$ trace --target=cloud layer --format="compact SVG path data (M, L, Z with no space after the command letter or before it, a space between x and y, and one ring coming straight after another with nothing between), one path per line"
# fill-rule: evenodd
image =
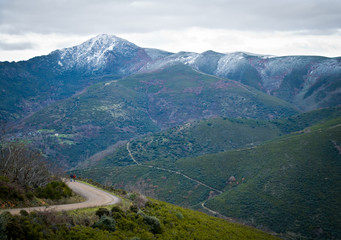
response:
M218 34L214 36L215 40L225 34L219 36L219 32L234 33L229 39L224 40L230 43L234 37L236 42L245 41L244 36L252 33L261 35L278 34L289 36L299 35L302 40L306 35L308 40L314 36L318 39L330 37L330 44L340 37L341 9L341 0L284 0L280 1L266 0L181 0L134 0L60 0L56 1L44 0L34 0L30 1L24 0L0 0L0 43L0 48L8 50L17 46L17 50L23 49L25 41L19 44L4 43L4 38L26 36L30 34L64 36L92 36L101 33L115 34L121 36L145 35L146 40L149 34L156 33L174 33L193 32L193 29L199 29L210 34ZM26 40L26 48L36 45L38 50L40 43L35 42L28 43ZM165 34L161 38L168 38ZM202 37L207 40L207 36Z

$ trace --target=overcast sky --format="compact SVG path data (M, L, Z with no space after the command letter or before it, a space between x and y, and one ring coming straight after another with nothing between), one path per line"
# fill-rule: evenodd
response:
M47 54L54 50L80 44L90 38L102 33L112 34L130 41L142 47L153 47L173 52L184 51L202 52L208 50L223 52L245 51L259 54L282 55L319 55L332 57L341 56L341 0L335 0L162 0L36 0L0 0L0 61L12 61L25 60L35 56Z

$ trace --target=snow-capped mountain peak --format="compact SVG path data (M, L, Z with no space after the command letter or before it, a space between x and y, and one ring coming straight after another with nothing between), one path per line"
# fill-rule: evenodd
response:
M104 67L108 62L108 56L113 53L122 55L126 55L139 48L139 47L132 43L128 41L113 35L101 34L97 36L88 40L81 44L76 46L55 51L55 52L59 53L59 58L58 65L64 69L79 68L85 67L94 71L98 70Z

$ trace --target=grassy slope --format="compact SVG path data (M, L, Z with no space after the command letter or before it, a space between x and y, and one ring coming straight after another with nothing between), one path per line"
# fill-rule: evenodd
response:
M315 237L319 234L325 238L337 238L341 236L339 230L341 225L340 218L341 207L340 203L341 195L341 167L340 163L341 158L339 146L341 145L341 117L320 125L316 125L304 133L289 135L272 142L249 149L231 151L224 153L189 159L182 159L177 162L178 166L191 176L200 176L206 183L219 185L225 189L224 193L207 202L207 206L225 215L242 219L259 226L266 226L277 232L295 232L304 236ZM235 176L239 184L226 184L230 176Z
M98 208L80 209L62 213L46 212L41 212L18 216L9 216L1 213L0 218L4 231L9 239L15 238L22 239L26 238L31 239L140 239L222 239L241 240L248 239L261 240L280 239L274 236L256 229L209 216L201 212L195 211L152 199L147 200L146 198L135 193L129 193L125 195L120 195L123 202L118 205L113 207L114 211L110 213L107 219L114 219L114 231L108 231L91 227L100 219L95 215ZM153 230L153 224L155 221L150 222L150 220L156 220L159 224L160 228L157 232ZM130 210L132 205L137 206L138 203L140 207L138 212ZM105 207L110 211L112 207ZM149 221L145 221L148 217Z
M178 127L140 139L134 140L131 144L131 150L136 160L157 159L146 163L176 169L213 187L226 191L224 194L209 201L206 205L227 215L240 218L259 226L269 227L277 231L295 231L310 235L312 231L307 228L313 207L319 208L321 218L316 220L328 225L330 209L340 207L335 201L338 197L339 191L336 183L340 181L337 175L340 170L337 160L339 156L330 139L336 140L336 144L340 145L339 127L328 129L340 121L340 118L332 119L340 115L340 108L334 108L315 111L268 123L250 120L235 120L220 118L214 118L192 123L182 127ZM77 174L85 176L90 176L99 181L119 187L132 186L146 193L169 202L199 208L199 203L203 201L208 197L211 190L195 183L181 176L143 166L116 167L114 166L134 164L128 154L126 148L122 147L112 156L103 161L100 168L83 170ZM297 132L274 141L268 142L252 148L248 141L245 145L244 140L256 135L262 126L272 130L273 137L278 136L279 128L284 134L290 130ZM189 141L195 146L198 139L206 144L199 145L203 152L214 149L219 150L223 145L217 144L217 140L228 149L248 147L244 149L192 158L179 159L178 155L195 154L183 148ZM234 201L231 208L225 203L226 197L235 196ZM239 184L226 184L230 176L235 176ZM326 192L325 198L319 200L316 196ZM327 125L310 126L318 121ZM318 176L317 172L323 175L330 175L326 181L322 176ZM330 225L330 229L335 230L336 223ZM271 193L285 194L273 197ZM293 227L294 220L298 221L297 226ZM266 192L262 192L258 189L266 188ZM324 225L324 229L328 232L328 226ZM304 206L308 201L310 206ZM207 137L203 139L200 134ZM334 188L326 187L330 185Z
M151 164L159 166L174 167L173 164L177 159L185 157L196 156L249 146L256 145L264 141L276 138L281 134L277 126L271 123L259 120L230 119L221 117L215 117L207 119L189 122L184 125L179 126L137 139L131 141L129 145L130 150L134 157L140 162L147 162ZM130 165L132 162L125 145L115 151L115 153L99 162L96 163L96 166L115 166Z

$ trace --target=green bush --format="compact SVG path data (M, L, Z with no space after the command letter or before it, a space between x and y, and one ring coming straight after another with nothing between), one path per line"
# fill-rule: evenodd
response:
M124 213L123 212L120 207L116 206L113 206L111 210L112 213L116 212L120 213Z
M159 219L153 216L144 216L143 221L150 226L151 230L152 233L157 234L161 234L162 232L162 227Z
M67 198L71 196L72 195L72 191L64 182L58 181L52 181L45 186L43 187L39 187L36 191L36 196L42 198L54 200L58 200L62 198L62 197Z
M151 232L155 234L161 234L162 232L162 228L160 220L156 217L154 216L150 216L146 215L143 211L138 211L137 215L141 216L143 218L143 222L148 225L149 225L150 229Z
M93 228L98 228L102 230L105 230L113 232L116 230L116 222L113 218L106 216L102 216L100 220L93 225Z
M137 213L139 210L139 208L135 205L131 205L130 208L131 211Z
M176 211L176 217L181 220L182 219L184 219L184 217L182 213L178 211L177 213Z
M100 218L103 216L108 216L110 215L110 211L108 209L104 208L100 208L96 211L96 215Z
M27 216L25 217L29 216L29 213L25 210L21 210L20 213L21 216Z
M11 216L8 212L3 212L5 213L0 214L0 240L4 240L7 239L6 234L7 236L6 231L6 227L9 220Z

